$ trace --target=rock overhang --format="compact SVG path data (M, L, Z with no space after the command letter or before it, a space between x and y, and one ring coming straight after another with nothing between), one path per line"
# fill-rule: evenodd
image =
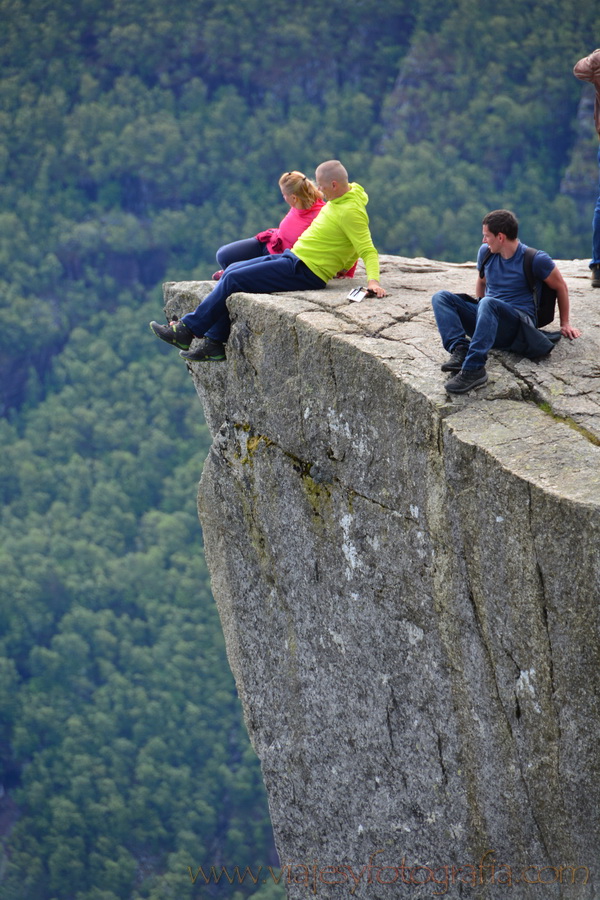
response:
M561 341L548 358L534 363L506 353L492 353L489 384L463 397L447 396L440 364L444 358L430 306L431 295L442 287L472 292L476 265L382 257L382 280L391 296L354 305L346 300L351 282L333 282L322 292L234 296L228 301L233 323L226 364L189 364L214 440L202 477L199 504L213 586L250 735L262 763L281 862L313 858L360 863L366 851L386 849L386 857L464 863L493 846L498 858L534 864L598 864L597 736L600 732L598 630L600 500L596 299L585 261L559 262L571 292L572 321L585 332L577 342ZM165 285L166 314L183 314L211 290L210 283ZM398 895L392 886L379 888L378 898ZM372 886L362 885L355 895L373 896ZM290 886L289 897L302 897L302 887ZM576 896L594 897L586 886Z

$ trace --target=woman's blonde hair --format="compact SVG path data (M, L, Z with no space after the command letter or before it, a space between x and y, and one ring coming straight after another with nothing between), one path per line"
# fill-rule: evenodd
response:
M295 195L298 199L300 207L304 209L310 208L321 196L315 184L310 180L300 171L291 171L283 174L279 180L279 185L282 191L286 196Z

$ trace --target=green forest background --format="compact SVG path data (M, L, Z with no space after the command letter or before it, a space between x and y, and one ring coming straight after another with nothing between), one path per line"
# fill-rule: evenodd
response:
M0 437L0 839L1 900L183 900L201 897L280 897L281 887L192 884L187 867L277 865L259 767L245 733L203 559L195 505L196 486L210 441L185 364L152 336L146 323L161 316L161 282L210 278L218 245L277 224L286 211L276 185L281 172L298 168L310 174L321 160L337 156L369 193L373 237L380 252L461 261L476 258L482 214L500 206L516 210L525 240L559 258L589 258L597 174L591 92L571 75L573 63L596 47L597 1L569 0L487 5L473 0L307 0L300 6L273 0L0 0Z

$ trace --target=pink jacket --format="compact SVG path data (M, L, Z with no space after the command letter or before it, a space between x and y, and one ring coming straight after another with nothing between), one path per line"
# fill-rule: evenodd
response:
M573 72L578 79L590 82L594 85L596 92L594 114L595 126L600 138L600 49L596 49L592 54L579 60L574 67Z
M267 245L268 252L272 254L282 253L285 249L291 249L298 238L308 227L324 205L324 201L318 199L309 209L298 209L292 207L277 228L267 230L257 234L256 238Z

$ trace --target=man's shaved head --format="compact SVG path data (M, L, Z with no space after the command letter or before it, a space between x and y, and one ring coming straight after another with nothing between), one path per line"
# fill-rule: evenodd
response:
M335 181L343 185L348 185L348 172L339 160L329 160L322 163L317 167L316 174L317 183L320 180L331 183Z

